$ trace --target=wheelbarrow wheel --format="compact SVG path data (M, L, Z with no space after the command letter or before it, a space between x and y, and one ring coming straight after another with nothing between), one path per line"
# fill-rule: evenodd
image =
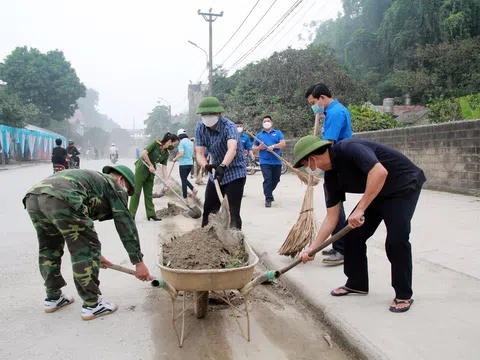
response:
M194 304L194 312L197 318L199 319L203 318L207 315L208 307L208 303L209 293L210 292L206 291L204 292L195 292L193 296L197 299L196 300Z

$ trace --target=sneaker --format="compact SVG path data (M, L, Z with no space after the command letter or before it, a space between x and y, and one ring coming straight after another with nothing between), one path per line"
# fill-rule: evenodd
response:
M270 208L271 206L271 201L265 201L265 207Z
M83 306L81 315L83 320L92 320L96 318L114 313L118 309L118 305L111 303L106 302L102 299L99 299L97 305L93 307Z
M323 260L322 262L328 265L340 265L344 263L344 255L340 254L339 252L335 252L335 254L331 255L324 259Z
M326 256L333 255L334 255L338 252L335 249L331 248L332 249L324 250L320 253L323 253L321 254Z
M64 294L61 294L59 298L54 300L46 298L44 302L44 308L46 313L51 313L56 311L62 307L68 305L72 304L74 302L74 298L68 296Z

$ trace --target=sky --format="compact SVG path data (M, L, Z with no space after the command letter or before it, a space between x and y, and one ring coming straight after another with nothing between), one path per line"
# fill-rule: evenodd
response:
M335 18L341 9L341 0L303 0L274 32L247 57L233 67L232 66L264 36L274 29L277 23L296 1L290 0L140 0L133 1L119 0L0 0L0 59L2 60L17 46L35 47L43 52L56 49L62 50L82 82L88 87L96 90L100 93L99 111L106 114L124 128L143 127L143 122L147 115L158 102L172 105L172 114L186 112L188 107L187 90L189 82L208 81L208 71L202 72L206 66L206 56L201 50L188 43L188 39L208 51L208 23L197 13L200 8L205 13L211 8L214 13L224 12L213 24L213 66L222 64L231 73L252 61L259 60L288 47L301 48L307 45L309 41L299 41L297 34L307 32L304 24L316 20ZM226 43L255 5L254 10L235 36ZM258 22L259 23L250 35L241 43ZM271 5L270 11L259 21Z

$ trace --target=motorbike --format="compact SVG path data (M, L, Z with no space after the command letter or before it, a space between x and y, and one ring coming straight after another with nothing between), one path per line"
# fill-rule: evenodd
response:
M255 160L252 160L250 156L247 156L246 163L247 161L247 174L250 175L254 175L257 171L261 171L261 169L258 156L255 156ZM281 173L282 175L286 173L288 169L286 165L282 162L282 166Z
M65 158L66 164L67 166L62 165L64 164L53 164L53 172L54 174L61 171L68 169L69 167L70 160L68 156L67 156L66 160Z
M110 154L110 161L113 163L111 164L115 164L118 160L118 154Z

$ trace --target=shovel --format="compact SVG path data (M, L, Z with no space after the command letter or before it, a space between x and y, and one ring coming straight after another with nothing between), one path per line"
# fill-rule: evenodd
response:
M201 209L196 206L190 207L186 201L177 193L171 188L170 187L170 191L176 195L180 201L182 201L184 204L189 210L187 214L189 216L194 219L200 218L202 215ZM156 173L153 174L160 179L166 186L168 186L167 182L160 176ZM144 161L143 160L144 165L149 168L149 165Z
M215 178L214 183L217 194L218 197L221 204L221 207L218 213L219 217L221 220L222 225L226 228L228 228L231 222L229 205L228 198L226 195L225 198L222 194L219 182ZM213 168L212 173L213 177L215 177L215 171Z

